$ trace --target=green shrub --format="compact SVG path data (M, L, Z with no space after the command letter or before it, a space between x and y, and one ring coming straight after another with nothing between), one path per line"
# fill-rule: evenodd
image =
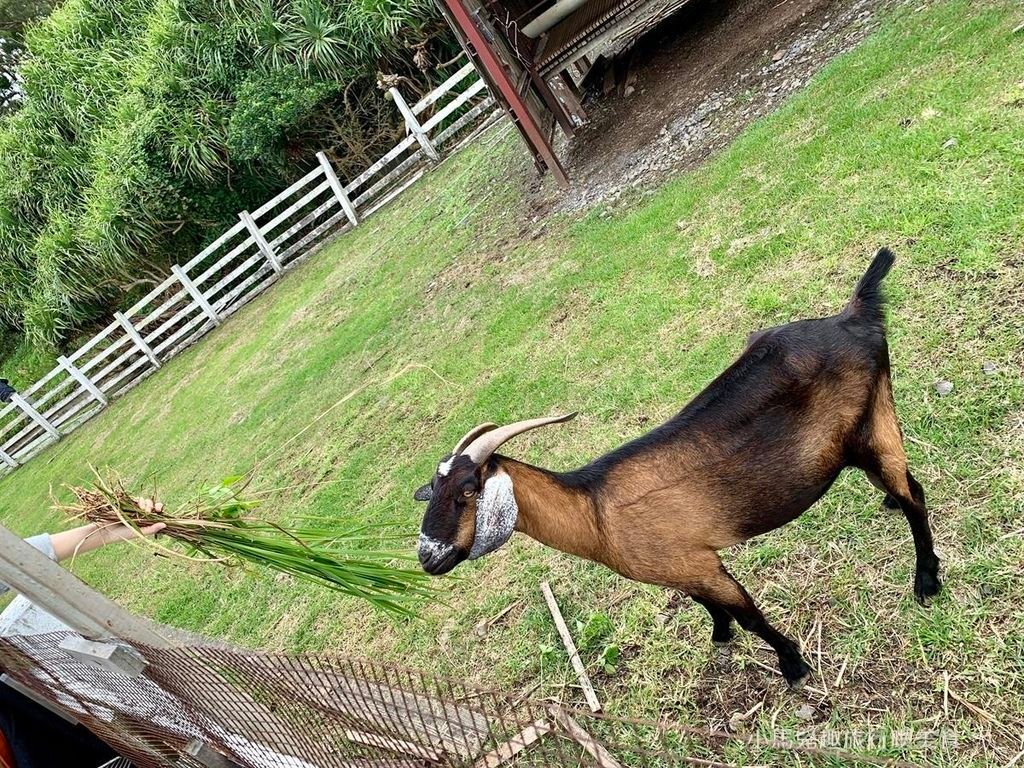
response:
M414 49L431 41L440 62L450 58L452 43L426 0L357 0L345 3L316 0L68 0L24 34L28 53L20 61L24 98L19 107L0 117L0 322L42 348L58 345L126 300L124 289L144 268L161 270L198 249L235 220L238 209L253 207L315 165L315 151L326 150L336 157L343 173L376 155L400 134L398 116L376 86L377 70L399 74L424 91L445 72L422 73L413 62Z

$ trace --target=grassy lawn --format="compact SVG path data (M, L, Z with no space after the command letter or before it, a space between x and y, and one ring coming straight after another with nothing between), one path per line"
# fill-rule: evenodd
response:
M726 562L780 629L801 639L816 676L801 694L786 691L769 648L742 633L729 660L717 659L704 611L664 590L632 583L516 536L506 548L439 581L443 602L423 606L421 620L400 621L313 587L254 573L160 560L132 548L98 553L71 565L75 573L132 608L165 622L263 649L322 649L392 661L488 685L583 701L536 584L551 580L609 713L719 727L761 703L744 727L763 736L811 724L855 734L874 729L944 730L960 739L956 753L930 742L908 750L874 751L954 764L1007 764L1024 746L1024 352L1024 42L1019 5L1008 2L944 2L901 10L861 47L836 61L782 109L754 126L700 171L609 209L535 223L522 198L528 166L511 137L476 143L395 206L317 256L216 332L62 443L0 483L0 518L21 534L68 525L49 510L51 489L88 479L90 463L113 469L141 490L154 489L171 502L259 463L256 485L276 521L314 514L343 528L368 521L399 523L413 543L423 509L410 498L454 441L473 424L579 409L577 421L523 437L505 448L510 455L557 469L577 465L671 416L737 355L751 329L839 311L878 244L895 248L898 262L887 282L895 389L913 469L928 494L947 590L929 610L918 607L911 593L913 550L908 528L859 473L842 476L831 493L796 523L725 554ZM512 604L513 609L482 636L475 626ZM613 671L600 663L608 645L620 651ZM940 378L954 383L952 394L939 398L932 384ZM365 391L318 419L332 405L364 384Z

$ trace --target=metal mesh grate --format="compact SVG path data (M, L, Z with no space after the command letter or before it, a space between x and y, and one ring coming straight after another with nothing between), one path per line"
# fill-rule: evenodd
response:
M722 757L725 749L706 731L651 722L623 720L571 710L550 702L529 700L477 689L410 670L318 654L296 656L256 653L211 646L195 646L161 649L133 646L147 662L144 672L134 676L80 662L59 647L68 633L0 639L0 665L23 687L87 727L137 768L236 766L243 768L497 768L501 766L596 766L603 768L724 765L706 757ZM830 765L857 762L858 756L781 744L731 744L731 766L746 745L762 760L769 754L773 765ZM908 765L897 761L865 758L877 764Z

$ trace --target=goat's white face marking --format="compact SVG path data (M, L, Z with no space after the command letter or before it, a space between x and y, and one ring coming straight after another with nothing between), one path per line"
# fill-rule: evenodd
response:
M518 507L514 496L512 480L507 473L500 471L488 479L477 498L476 509L476 524L475 537L468 559L476 559L502 546L512 536L518 517Z
M428 536L421 532L419 536L418 545L418 550L422 557L427 557L431 555L435 555L440 558L446 556L454 548L450 545Z
M443 477L448 475L451 469L452 464L456 457L454 455L446 460L441 462L438 467L437 472L438 475Z

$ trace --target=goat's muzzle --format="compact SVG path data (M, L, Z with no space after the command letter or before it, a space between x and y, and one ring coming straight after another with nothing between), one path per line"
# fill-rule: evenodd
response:
M465 555L455 546L438 541L421 533L419 538L418 553L418 558L422 567L428 574L438 576L447 573L465 559Z

